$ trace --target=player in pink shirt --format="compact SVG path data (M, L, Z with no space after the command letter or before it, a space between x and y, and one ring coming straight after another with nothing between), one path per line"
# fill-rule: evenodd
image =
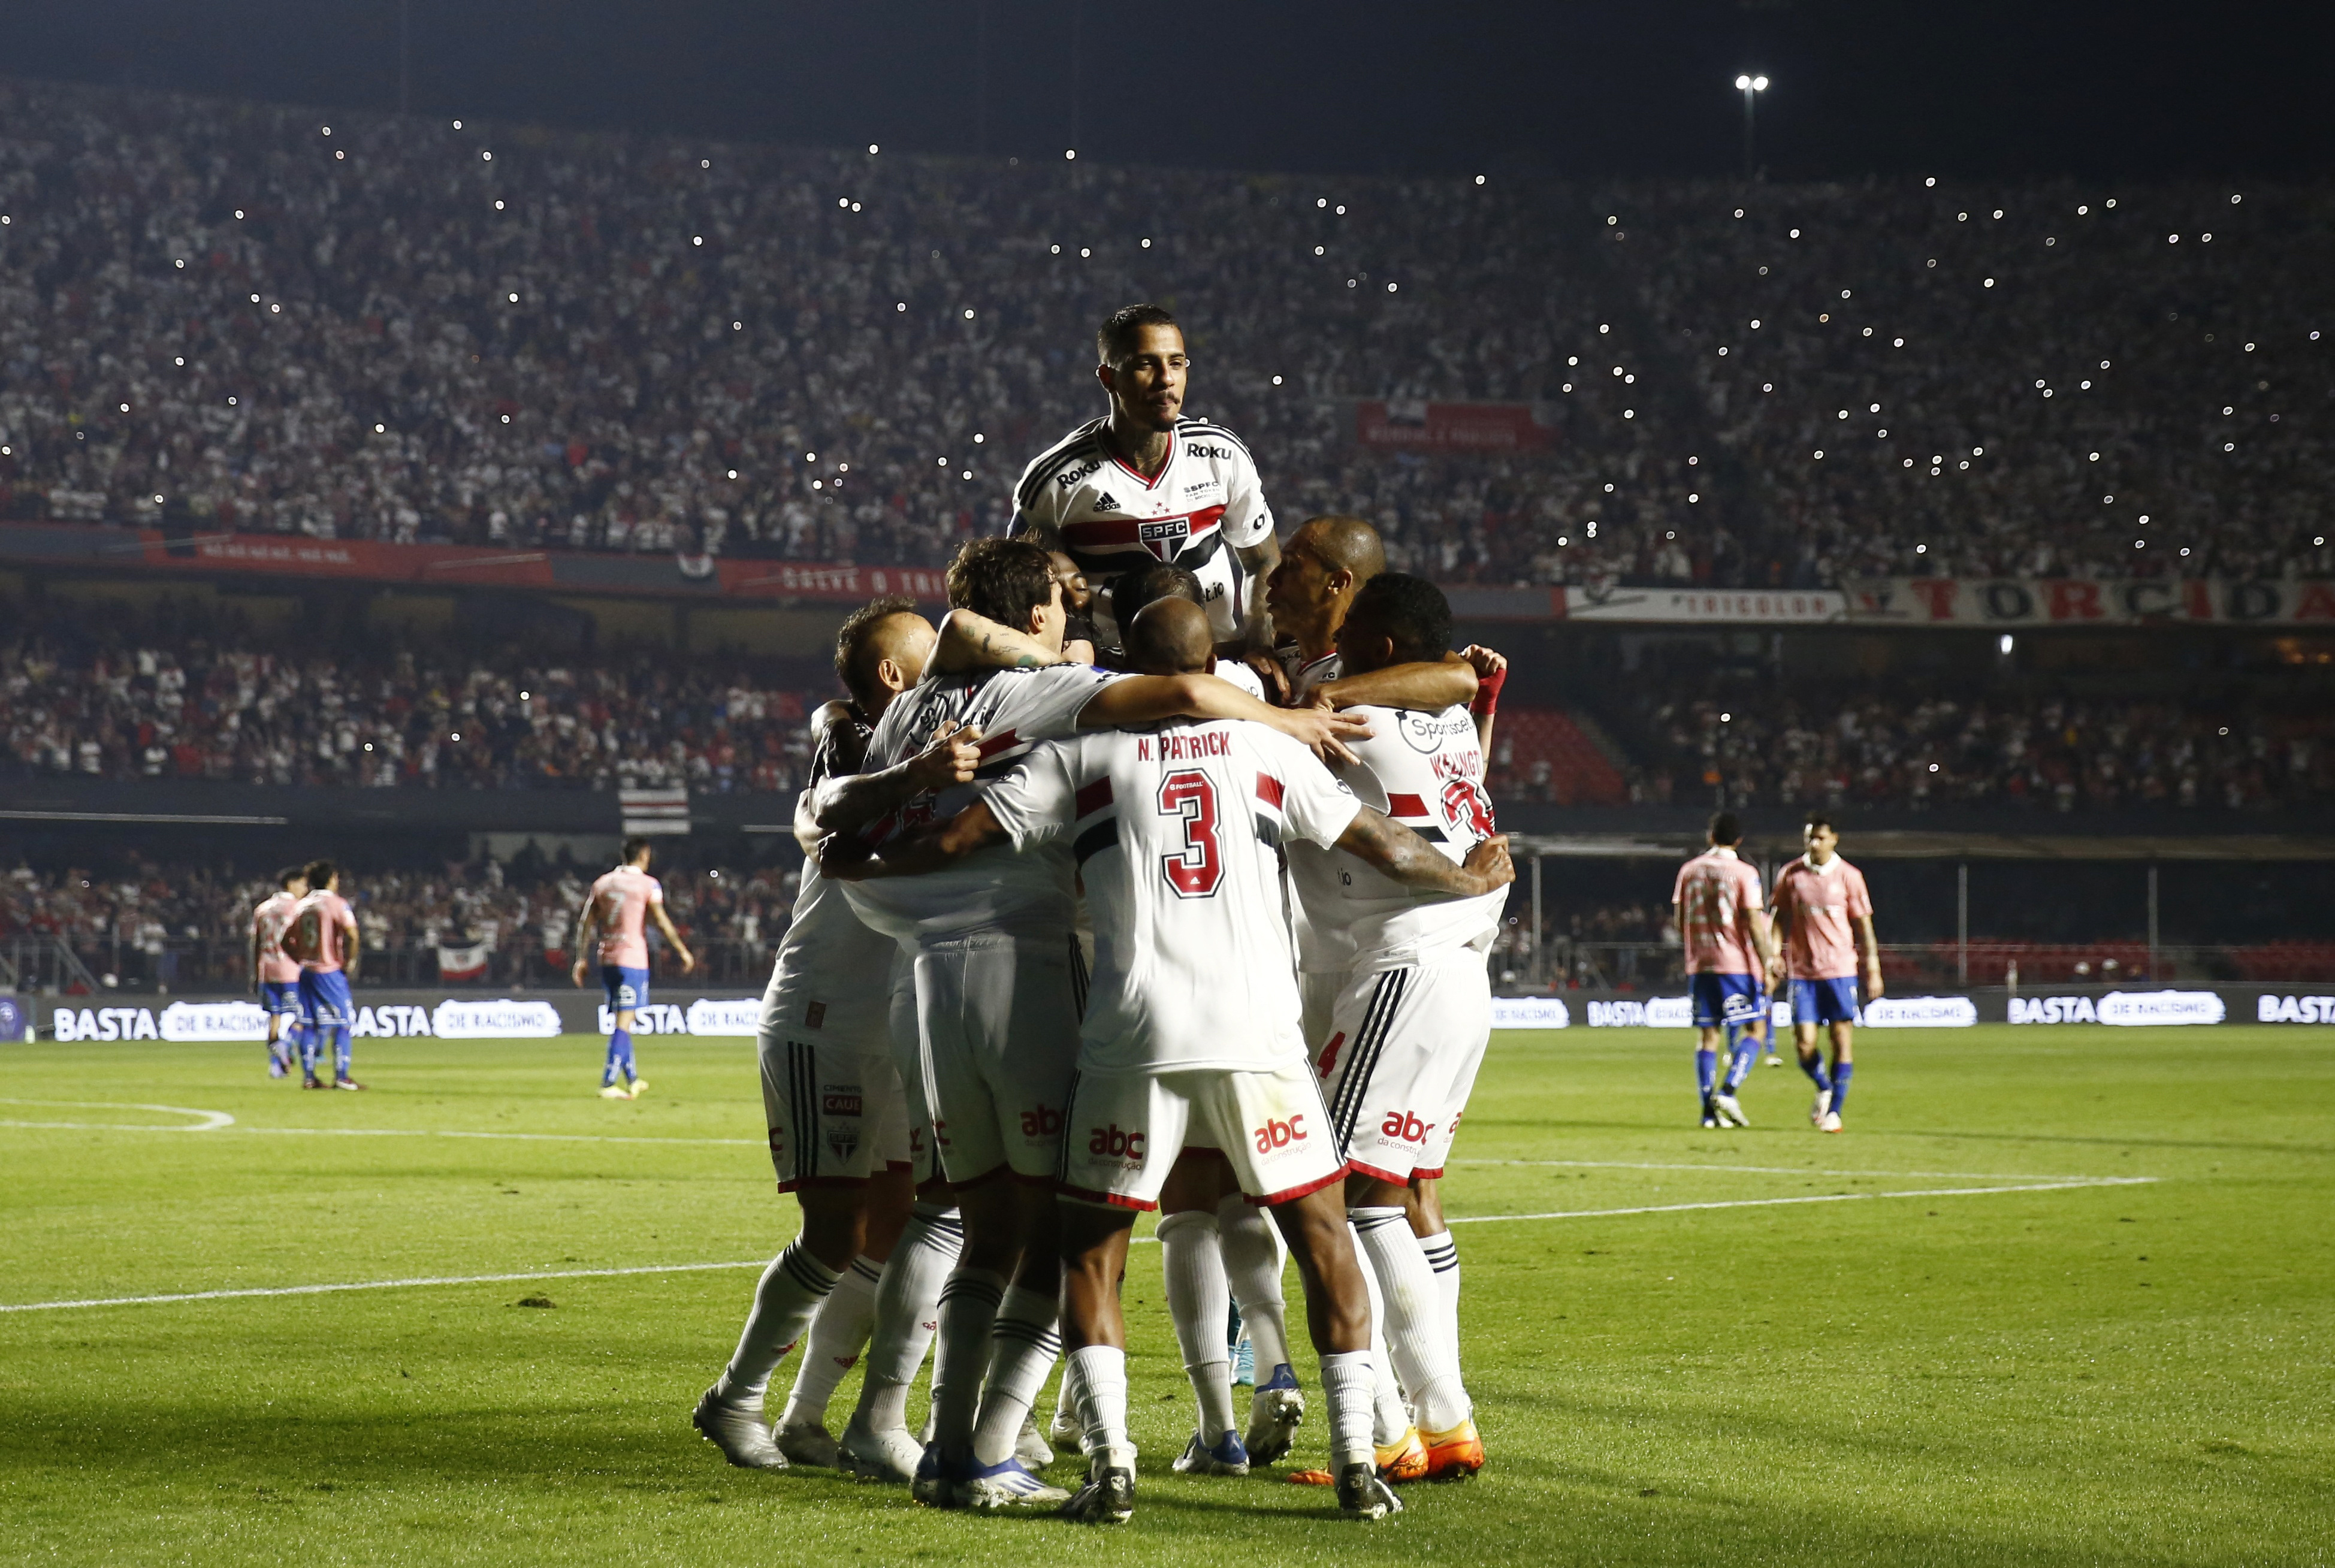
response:
M358 930L351 905L339 894L339 870L331 861L311 862L304 873L310 890L296 905L282 944L286 953L300 962L298 987L302 1015L301 1058L305 1089L325 1089L315 1071L325 1037L332 1038L335 1077L331 1088L358 1091L365 1087L352 1078L351 1029L354 1019L350 989L359 961Z
M287 867L279 872L279 889L254 908L251 924L251 982L267 1019L268 1072L271 1079L288 1076L292 1052L303 1033L297 988L300 964L283 951L283 940L300 899L308 890L304 867ZM292 1040L284 1039L286 1019L292 1020Z
M1721 811L1710 819L1707 851L1681 866L1673 889L1674 910L1682 942L1697 1037L1696 1065L1704 1128L1749 1126L1734 1093L1759 1056L1758 1031L1765 1012L1763 977L1777 958L1757 871L1738 855L1742 828L1734 814ZM1723 1082L1718 1074L1718 1046L1722 1027L1728 1037L1730 1061Z
M625 840L621 865L595 880L576 923L573 979L577 987L585 984L588 950L596 930L599 933L597 958L612 1023L600 1096L606 1099L635 1099L649 1086L636 1074L631 1033L638 1008L647 1004L650 975L644 925L653 917L665 942L679 957L683 973L694 969L694 958L664 911L662 884L647 873L653 852L648 838L635 835ZM616 1083L620 1070L626 1085Z
M1805 828L1806 854L1778 874L1774 893L1774 918L1785 939L1784 962L1789 976L1799 1062L1817 1089L1810 1118L1822 1132L1841 1131L1841 1110L1853 1072L1852 1044L1862 979L1862 1000L1872 1001L1884 993L1871 899L1862 873L1837 855L1838 834L1827 817L1812 813ZM1820 1060L1816 1034L1819 1024L1829 1025L1832 1046L1829 1076Z

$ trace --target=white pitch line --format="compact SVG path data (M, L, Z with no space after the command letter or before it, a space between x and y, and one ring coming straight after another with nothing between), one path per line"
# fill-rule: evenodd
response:
M281 1287L229 1289L128 1297L0 1304L0 1313L97 1308L229 1299L307 1295L381 1290L577 1278L609 1277L766 1267L768 1259L737 1262L693 1263L602 1269L586 1269L313 1284Z
M1478 1158L1456 1158L1446 1163L1477 1166L1595 1168L1663 1171L1742 1173L1904 1179L1943 1179L1987 1181L2019 1181L2061 1178L2030 1173L1979 1173L1936 1171L1882 1171L1737 1165L1573 1160L1536 1160Z
M765 1267L766 1260L756 1260L402 1279L398 1280L219 1290L128 1297L0 1304L0 1313L99 1308L231 1299L295 1296L365 1291L559 1279L616 1277ZM1988 1188L1956 1188L1904 1192L1813 1195L1771 1199L1734 1200L1593 1210L1447 1217L1448 1224L1510 1223L1866 1200L1880 1198L1976 1195L2152 1184L2158 1177L2070 1177L2051 1182ZM1137 1244L1158 1241L1156 1235L1132 1238Z
M625 1144L712 1145L761 1148L765 1141L741 1138L678 1137L613 1135L571 1135L437 1129L277 1128L239 1125L234 1130L250 1134L300 1136L416 1137L518 1141L557 1141Z
M1957 1188L1798 1195L1778 1198L1714 1201L1616 1208L1475 1216L1446 1216L1448 1224L1550 1220L1857 1201L1887 1198L1936 1197L2052 1191L2152 1184L2160 1178L2147 1176L2063 1178L2052 1181L1981 1188Z
M228 1112L136 1102L85 1102L44 1100L0 1097L0 1104L28 1106L49 1106L74 1109L101 1108L131 1109L205 1118L199 1125L189 1127L142 1127L132 1124L99 1124L18 1120L0 1121L0 1126L32 1128L56 1128L82 1129L188 1132L209 1132L234 1126L236 1118Z

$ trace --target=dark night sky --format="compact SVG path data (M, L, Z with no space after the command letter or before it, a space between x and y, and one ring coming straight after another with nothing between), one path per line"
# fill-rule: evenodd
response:
M875 141L905 150L1059 157L1076 131L1082 156L1109 161L1319 170L1543 169L1566 175L1727 173L1740 166L1739 69L1765 70L1776 82L1760 105L1761 160L1778 179L1875 173L2317 174L2335 152L2335 96L2326 84L2335 7L1836 0L1637 0L1631 4L1485 5L1471 0L1136 6L1115 0L410 0L414 111L830 146ZM341 108L395 107L400 0L105 0L99 4L0 3L0 69L11 74L128 83Z

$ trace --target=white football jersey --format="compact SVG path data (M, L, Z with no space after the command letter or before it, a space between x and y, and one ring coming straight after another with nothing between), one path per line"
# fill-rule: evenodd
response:
M791 921L778 948L772 978L816 976L839 987L846 984L883 985L897 944L868 927L855 912L840 885L819 876L815 857L804 860ZM811 789L841 773L830 732L823 734L810 766L808 787ZM855 714L854 723L864 746L871 731Z
M1148 479L1116 458L1105 440L1106 418L1084 424L1029 463L1015 490L1013 534L1032 521L1058 528L1066 549L1095 587L1104 589L1120 572L1162 561L1183 566L1198 576L1216 634L1220 641L1235 637L1244 621L1244 575L1233 550L1254 547L1273 534L1274 526L1253 460L1239 439L1220 426L1189 418L1178 420L1167 463L1157 477ZM1099 594L1095 613L1099 634L1114 644L1119 640L1105 594Z
M869 837L877 845L908 825L948 818L984 796L1040 741L1075 735L1080 713L1097 691L1117 676L1086 664L1059 664L1031 669L981 671L954 675L932 675L895 700L877 727L865 766L870 772L895 765L926 746L939 725L952 720L981 731L982 761L974 782L919 799L871 829ZM1074 921L1075 886L1068 847L1016 855L1001 847L974 855L945 870L921 876L849 882L845 886L853 908L867 924L900 942L934 943L988 931L1059 938Z
M1311 973L1344 973L1351 969L1356 952L1348 928L1336 856L1298 846L1288 855L1288 871L1301 969ZM1342 676L1342 661L1334 650L1309 661L1292 644L1276 651L1291 687L1293 705L1304 706L1318 685Z
M1496 934L1507 891L1468 896L1427 893L1403 886L1350 853L1291 847L1292 881L1315 945L1309 971L1412 963L1417 955L1462 946L1486 948ZM1363 706L1345 711L1368 720L1373 732L1368 740L1349 743L1361 763L1338 771L1360 799L1422 836L1456 864L1496 830L1474 720L1465 704L1435 712Z
M1041 748L985 798L1020 858L1061 846L1074 855L1095 928L1096 952L1081 1037L1080 1069L1138 1070L1274 1070L1308 1056L1280 890L1278 847L1293 839L1327 852L1360 809L1353 794L1301 745L1264 726L1243 721L1176 720L1147 731L1100 731Z

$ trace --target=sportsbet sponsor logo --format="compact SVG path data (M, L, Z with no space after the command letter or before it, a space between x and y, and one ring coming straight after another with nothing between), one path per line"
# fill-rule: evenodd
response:
M760 1031L761 999L749 997L732 999L701 998L692 1002L686 1011L687 1033L704 1036L754 1037Z
M1564 1029L1571 1025L1570 1011L1564 1000L1551 997L1503 998L1492 998L1491 1027L1495 1030Z
M2013 1024L2096 1023L2122 1026L2159 1026L2221 1023L2227 1015L2223 997L2211 991L2165 991L2151 992L2109 992L2097 999L2081 995L2010 998L2007 1020Z
M1973 1027L1980 1021L1976 1002L1966 996L1920 996L1903 998L1884 998L1864 1005L1861 1021L1868 1027Z
M2256 1021L2264 1023L2335 1024L2335 995L2283 995L2263 994L2257 999Z
M431 1029L439 1038L449 1039L549 1038L563 1032L557 1011L547 1002L503 1000L473 1002L450 1000L441 1002L431 1013Z

